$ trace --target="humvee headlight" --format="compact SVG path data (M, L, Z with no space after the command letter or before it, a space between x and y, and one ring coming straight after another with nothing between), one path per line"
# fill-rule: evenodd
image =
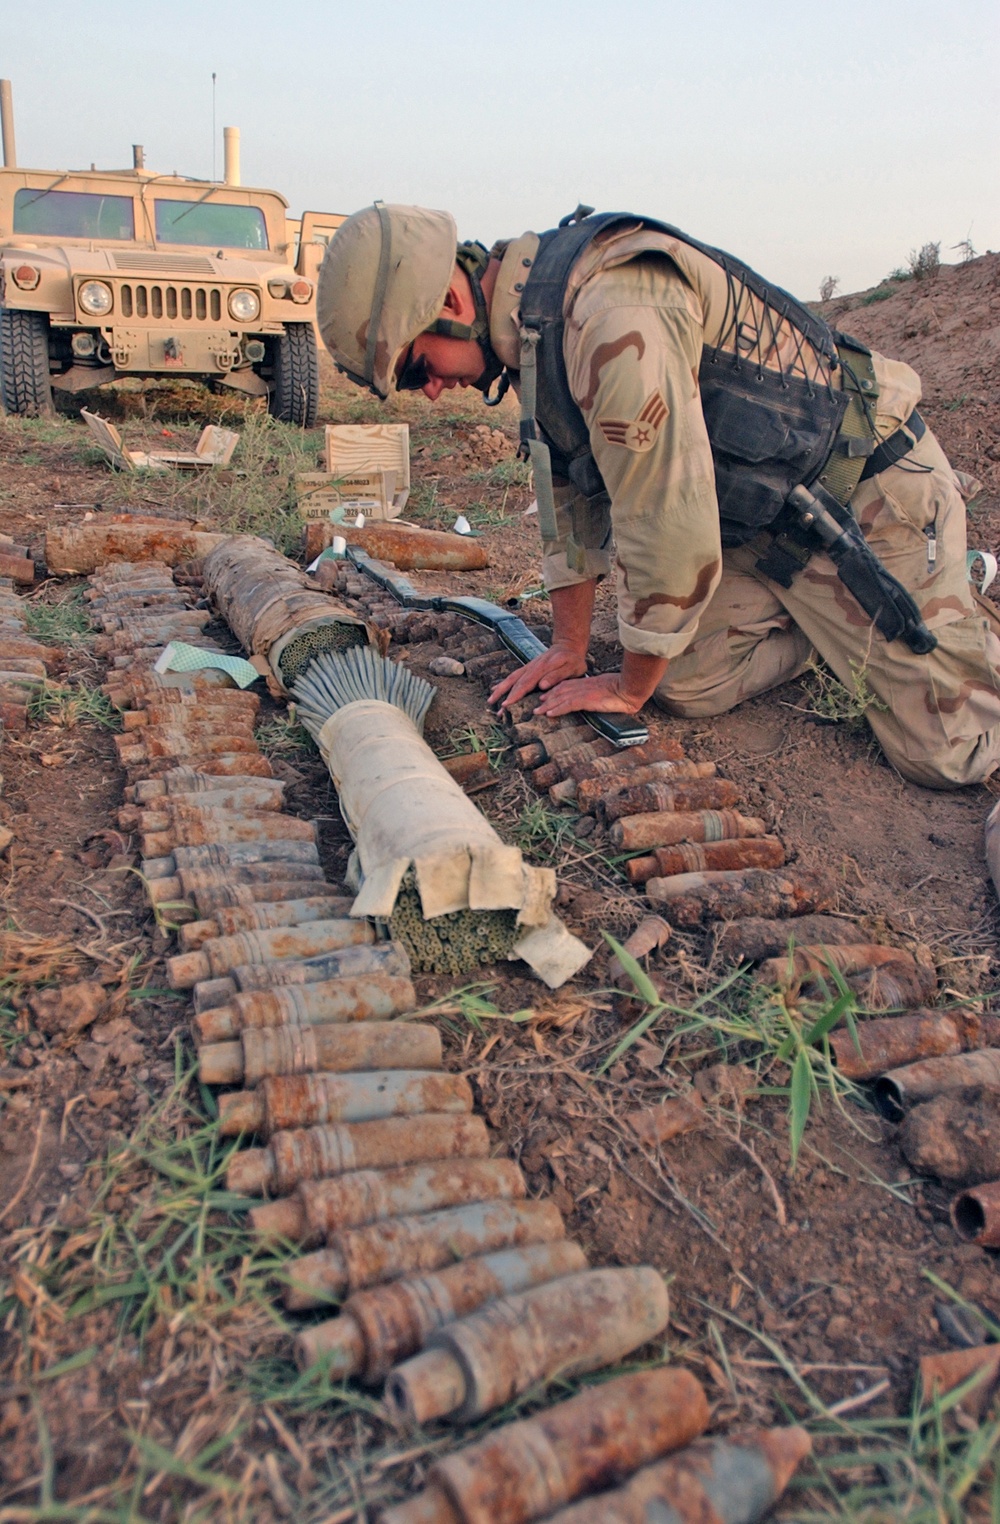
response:
M78 298L79 304L83 311L92 316L102 316L110 312L113 306L113 296L111 288L102 281L87 281L79 287Z
M235 321L245 323L254 321L260 314L260 300L256 293L248 289L236 289L229 295L228 306L230 314Z

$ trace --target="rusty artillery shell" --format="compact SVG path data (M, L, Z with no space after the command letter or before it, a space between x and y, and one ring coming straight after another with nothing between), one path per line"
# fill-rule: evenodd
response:
M190 769L178 767L155 779L143 780L132 787L132 799L137 805L159 804L163 799L193 801L218 792L238 794L249 788L257 798L274 798L280 802L276 805L261 805L256 808L280 808L286 786L282 780L250 777L231 777L221 782L217 775L203 774Z
M190 736L176 727L168 731L157 728L115 738L119 758L123 766L146 766L150 761L167 760L172 763L178 760L201 759L215 756L241 754L253 755L258 749L252 736L208 734Z
M339 919L314 922L303 926L265 928L259 931L239 933L208 942L196 952L181 954L167 960L167 975L172 989L191 989L198 981L225 976L238 966L307 958L353 945L369 944L375 941L374 927L366 920Z
M194 1024L200 1043L224 1042L249 1029L263 1029L337 1022L384 1020L413 1009L416 999L410 979L371 971L364 975L334 979L324 983L294 986L234 995L231 1003L206 1010L195 1017Z
M895 1009L913 1009L932 997L936 989L936 977L905 956L888 962L879 967L848 976L846 982L856 995L861 1010L876 1011Z
M264 1079L256 1090L235 1092L219 1097L221 1134L231 1137L245 1131L260 1133L267 1137L278 1130L331 1123L376 1120L387 1117L434 1112L454 1114L471 1112L473 1105L472 1091L464 1076L435 1071L384 1070L345 1075L304 1074Z
M951 1056L929 1058L883 1074L874 1084L875 1101L885 1116L898 1121L911 1106L950 1091L956 1091L981 1086L1000 1091L1000 1048L985 1048Z
M730 923L720 929L718 935L718 951L726 958L736 962L743 960L754 962L786 952L790 943L829 947L857 943L860 939L859 929L853 921L821 915L806 915L790 924L784 919L773 920L754 917Z
M710 1413L705 1393L696 1378L684 1368L663 1367L629 1374L588 1389L529 1418L508 1424L432 1465L427 1488L415 1498L382 1512L382 1524L521 1524L540 1519L574 1499L608 1485L695 1439L706 1428Z
M489 1151L489 1136L483 1119L475 1115L428 1115L307 1128L275 1132L267 1147L242 1150L231 1156L226 1175L227 1189L246 1195L288 1195L300 1182L327 1178L367 1168L381 1168L448 1158L487 1158Z
M803 944L797 940L797 945L789 953L763 961L757 970L759 979L771 983L786 983L791 979L804 980L813 975L829 977L831 965L845 975L876 968L884 964L908 964L916 971L914 959L898 948L866 943L843 944L832 947Z
M716 800L724 806L731 804L735 795L735 786L720 778L679 785L675 788L646 785L642 792L655 790L657 796L663 803L662 811L640 812L615 819L609 830L609 838L613 846L626 852L672 845L674 841L673 814L715 811L712 801ZM615 799L624 799L626 795L619 795Z
M184 870L149 880L146 891L153 903L187 897L195 903L200 914L213 914L217 908L247 906L259 902L278 902L286 899L303 898L322 893L326 887L321 866L317 863L267 862L232 865L229 869ZM173 856L167 860L173 865Z
M240 734L253 733L254 711L234 711L227 706L207 704L182 709L175 705L165 706L149 704L143 708L126 711L122 714L122 725L125 732L143 731L151 727L168 728L180 728L187 735L216 732L223 726Z
M631 883L646 883L649 878L659 876L658 866L661 858L665 861L670 860L667 849L684 842L707 843L728 842L751 838L763 838L767 832L764 822L756 817L747 817L734 810L683 812L653 817L661 822L657 834L665 838L650 855L632 859L625 867Z
M715 777L672 783L654 782L636 785L604 799L599 809L608 823L619 822L617 829L624 837L634 832L641 832L636 823L660 812L690 812L725 809L734 805L739 797L739 789L729 780ZM651 836L635 840L628 848L663 844Z
M982 1087L974 1090L947 1091L916 1107L906 1116L899 1133L900 1146L909 1163L916 1169L956 1184L978 1184L1000 1179L1000 1090Z
M727 839L706 843L683 842L669 848L658 848L652 856L633 859L625 865L629 880L633 884L645 883L651 878L661 876L668 877L690 872L719 871L778 867L785 862L784 846L777 837L764 835L756 839Z
M630 783L635 784L654 782L670 783L677 781L713 778L716 774L716 763L708 761L698 762L687 760L656 763L635 769L629 776ZM565 778L549 787L550 798L557 804L578 801L582 807L590 808L600 800L608 796L609 788L606 782L594 779L579 783L574 778Z
M804 870L775 870L749 869L725 873L687 874L671 877L650 879L646 885L646 894L651 902L661 907L665 917L677 926L694 926L705 920L736 919L743 915L794 916L831 908L834 895L830 883L824 875Z
M210 844L177 846L173 853L177 871L217 868L226 869L251 864L276 863L319 864L319 856L314 834L310 839L271 839L260 841L219 840Z
M518 1166L508 1159L448 1159L376 1170L362 1170L335 1177L301 1182L293 1194L250 1210L253 1229L264 1237L288 1239L307 1248L324 1243L342 1230L408 1214L429 1212L474 1202L501 1199L524 1199L527 1185Z
M402 1022L369 1022L365 1023L333 1023L273 1028L247 1028L236 1040L202 1046L199 1056L199 1077L203 1083L216 1085L243 1082L247 1088L254 1088L264 1077L319 1072L337 1073L375 1069L433 1069L441 1067L441 1038L438 1028L425 1024Z
M209 755L195 753L183 759L186 764L196 767L198 771L221 778L235 776L273 777L273 770L267 758L256 752L234 750L226 753ZM134 784L165 776L177 768L177 760L169 756L150 758L143 756L133 765L129 762L130 782Z
M669 1296L661 1274L650 1267L585 1271L488 1304L483 1310L431 1333L424 1351L396 1368L386 1382L385 1401L391 1412L413 1427L440 1416L462 1423L498 1407L556 1372L567 1378L617 1362L664 1330L669 1316Z
M257 789L248 783L238 788L223 788L197 795L167 796L143 805L124 805L117 814L119 829L144 833L167 832L175 821L198 821L236 814L256 818L260 815L280 812L282 804L281 795L265 788Z
M442 765L452 778L468 792L473 792L500 780L491 765L489 753L484 750L441 759Z
M569 766L565 775L572 778L579 784L592 779L603 778L606 784L606 791L610 791L614 780L621 778L620 787L627 787L632 780L631 775L645 766L667 761L674 762L686 760L684 749L679 742L668 738L625 749L617 749L613 754Z
M666 1459L642 1468L622 1486L552 1514L547 1524L651 1524L655 1519L667 1524L755 1524L767 1515L784 1490L801 1461L811 1452L811 1439L804 1429L795 1427L770 1430L754 1430L721 1438L702 1439Z
M543 792L552 788L565 781L568 767L582 765L592 758L597 759L613 755L615 749L611 743L600 740L592 744L576 747L558 754L550 761L534 769L531 775L531 781L536 788Z
M375 559L390 562L402 570L418 569L461 571L482 569L489 564L487 550L482 542L439 531L412 528L389 522L366 523L363 527L345 526L315 521L306 525L306 560L311 561L330 544L334 534L342 534L349 544L358 544ZM331 566L338 570L337 563L323 562L318 570Z
M475 1310L494 1298L510 1295L587 1268L585 1252L572 1241L563 1239L554 1242L473 1258L424 1277L400 1280L354 1294L343 1306L340 1316L306 1330L296 1339L295 1358L303 1370L323 1358L333 1381L357 1375L370 1386L382 1381L394 1365L419 1350L430 1332Z
M350 975L364 974L378 971L408 977L410 973L410 960L403 945L394 941L375 945L356 945L306 958L277 962L240 965L232 970L232 979L237 990L244 992L270 989L278 986L322 983Z
M502 1249L556 1241L564 1237L564 1225L558 1209L549 1201L492 1200L472 1203L435 1212L404 1216L337 1233L326 1247L293 1262L283 1301L289 1310L303 1310L343 1298L345 1294L405 1276L432 1272L476 1256Z
M140 839L140 848L144 857L165 856L175 852L176 847L212 846L245 843L298 842L315 843L316 829L314 822L301 820L296 817L268 811L250 814L224 813L220 811L206 817L180 818L172 822L166 831L145 833Z
M869 1079L924 1058L948 1056L991 1042L1000 1041L1000 1017L979 1017L973 1012L955 1011L949 1012L917 1011L905 1016L865 1021L857 1025L857 1045L848 1030L838 1030L830 1034L829 1041L834 1061L841 1073L853 1080Z
M957 1195L951 1203L950 1213L953 1226L961 1237L984 1248L1000 1248L1000 1182L994 1181L970 1188Z
M322 920L347 917L353 902L351 897L336 896L331 887L328 893L272 902L262 901L249 906L217 909L213 918L192 922L181 928L178 937L182 951L196 951L209 941L247 931L303 925Z

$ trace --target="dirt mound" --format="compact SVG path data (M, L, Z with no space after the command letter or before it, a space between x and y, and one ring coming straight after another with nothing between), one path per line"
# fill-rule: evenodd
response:
M924 386L921 411L940 438L955 466L978 477L984 486L981 508L996 511L1000 506L1000 272L1000 254L990 253L956 266L942 266L923 278L888 279L864 292L835 298L818 308L827 321L890 357L904 360L917 370Z

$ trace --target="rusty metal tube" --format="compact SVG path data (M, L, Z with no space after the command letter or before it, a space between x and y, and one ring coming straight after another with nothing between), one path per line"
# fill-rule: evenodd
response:
M555 1241L564 1238L564 1224L553 1202L495 1200L472 1203L435 1212L405 1216L337 1233L326 1248L302 1257L291 1264L284 1300L288 1310L302 1310L342 1299L346 1294L406 1276L427 1273L493 1251Z
M726 809L736 804L739 798L739 790L730 780L715 777L670 783L647 783L631 787L605 798L601 806L601 812L609 823L618 823L612 833L613 840L618 833L624 839L639 831L638 821L656 817L661 812L690 812ZM651 837L628 842L629 848L663 844Z
M1000 1048L986 1048L956 1055L929 1058L883 1074L875 1081L874 1092L876 1102L883 1114L893 1120L900 1120L911 1106L946 1092L983 1086L1000 1090Z
M866 1080L924 1058L954 1055L976 1044L967 1038L967 1023L956 1013L919 1011L906 1016L866 1021L857 1024L857 1044L848 1030L836 1030L828 1038L834 1063L840 1072L851 1080ZM993 1018L999 1028L1000 1019Z
M473 1258L424 1277L401 1280L355 1293L343 1306L340 1316L303 1331L295 1341L295 1359L302 1370L323 1359L331 1380L342 1380L355 1375L370 1386L382 1381L396 1363L419 1350L430 1332L481 1307L485 1303L588 1268L584 1251L572 1241L563 1239L549 1243Z
M216 1085L242 1083L250 1090L266 1077L321 1072L336 1073L380 1069L426 1070L440 1068L442 1060L440 1029L425 1023L365 1022L246 1029L236 1040L204 1045L199 1052L199 1077L204 1084Z
M306 1248L322 1244L341 1231L380 1220L494 1199L524 1199L527 1187L519 1167L510 1160L498 1159L448 1159L376 1170L364 1170L325 1179L302 1181L290 1196L250 1209L250 1221L255 1231L266 1238L296 1241Z
M234 1092L219 1097L220 1129L223 1136L235 1136L242 1132L253 1132L269 1137L278 1130L339 1122L360 1122L396 1116L434 1112L454 1114L473 1111L472 1090L464 1076L434 1071L383 1070L347 1075L304 1074L264 1079L255 1090Z
M570 1506L550 1516L548 1524L650 1524L657 1519L669 1524L755 1524L768 1514L803 1459L811 1452L811 1439L805 1430L796 1427L771 1430L755 1430L730 1436L700 1440L670 1458L645 1467L621 1487Z
M320 520L306 524L305 559L310 562L332 543L334 536L341 536L350 544L359 545L374 559L388 562L400 569L463 571L484 569L489 563L486 549L480 540L458 537L454 533L413 528L390 522L366 524L362 527L334 524ZM337 562L323 562L316 572L339 569Z
M834 897L830 882L824 875L799 869L751 869L741 871L683 875L648 880L645 894L675 926L694 926L705 920L738 918L743 915L794 916L831 908Z
M347 917L353 902L351 897L337 896L332 890L327 894L317 894L302 898L259 902L252 905L216 909L214 918L191 922L180 929L178 940L183 951L196 951L209 941L247 931L303 925L316 921Z
M718 932L718 950L722 956L735 962L743 960L755 962L787 952L789 944L820 946L846 945L860 941L859 929L853 921L822 915L805 915L791 924L782 918L776 920L752 917L726 924Z
M713 778L716 774L716 763L709 761L684 761L654 763L637 769L629 777L634 784L653 782L662 782L668 784L672 782ZM589 780L586 787L572 778L566 778L549 787L550 798L557 804L580 801L581 807L589 808L600 799L606 797L609 791L607 785L597 780Z
M482 1439L434 1462L427 1487L419 1496L383 1512L381 1524L523 1524L540 1519L577 1498L607 1486L697 1438L709 1423L710 1411L703 1387L689 1371L674 1366L628 1374L588 1389L529 1418L502 1426Z
M271 791L244 786L238 789L220 789L197 796L167 796L146 805L126 805L119 810L117 820L120 829L144 833L167 832L178 822L209 822L216 818L236 815L258 819L263 814L279 814L282 804L281 796Z
M314 834L301 839L229 840L220 839L214 843L195 845L183 844L174 848L175 871L207 869L224 869L228 875L231 868L268 863L319 864L319 856Z
M144 857L168 856L179 846L191 846L288 841L315 843L316 827L314 822L301 820L296 817L270 812L256 814L224 815L220 813L200 819L177 819L166 831L146 833L140 837L140 848Z
M683 842L708 843L763 837L767 831L763 821L756 817L747 817L734 810L683 812L657 817L661 823L658 834L665 839L650 855L632 859L625 867L631 883L644 883L653 877L677 875L660 875L659 860L668 861L667 849Z
M950 1206L950 1214L953 1225L959 1236L984 1248L1000 1248L1000 1182L993 1181L965 1190L953 1199Z
M439 1417L462 1423L490 1411L556 1373L568 1378L614 1363L659 1334L669 1321L669 1297L663 1277L649 1266L626 1269L588 1270L489 1304L479 1312L431 1333L424 1351L396 1368L386 1383L385 1401L391 1413L409 1426L417 1427Z
M839 944L832 947L810 945L799 943L791 952L761 962L757 971L758 978L768 983L787 983L789 979L805 980L812 975L829 976L831 966L846 975L877 968L885 964L909 964L916 973L916 964L913 957L898 948L866 943Z
M253 806L257 808L281 808L286 785L282 780L261 778L249 776L228 778L223 781L216 775L198 773L191 769L177 768L165 773L158 778L139 781L131 789L133 801L138 805L158 805L164 800L196 802L216 793L239 796L248 789L255 799L274 799L279 803Z
M179 873L171 872L159 877L147 877L147 895L153 903L186 898L195 905L200 916L206 917L223 908L247 908L259 903L274 903L320 895L326 887L320 864L269 862L235 865L227 870L183 870ZM175 861L172 855L165 860L173 866Z
M185 763L193 765L200 771L221 778L232 776L251 776L267 778L273 777L273 770L268 759L255 751L234 750L210 755L194 753L183 759ZM178 759L169 756L150 758L143 755L127 765L131 775L130 784L165 776L176 770L179 764Z
M304 959L356 945L373 944L376 931L368 921L342 918L315 922L301 926L266 928L219 938L206 943L197 952L180 954L167 960L167 974L172 989L190 989L199 981L226 975L239 966L270 963L274 961Z
M50 576L72 576L91 573L109 562L131 562L155 560L171 567L181 561L199 559L230 536L197 531L184 521L161 520L155 523L91 522L47 529L45 537L45 560Z
M695 813L704 808L709 808L713 799L727 806L733 802L735 791L723 791L720 786L728 780L712 779L671 788L657 788L659 797L668 802L661 811L631 814L614 820L608 832L610 842L617 850L634 851L672 845L675 839L673 821L677 813Z
M615 752L605 757L597 757L580 764L573 764L567 768L566 776L571 777L579 784L591 779L603 778L610 790L614 779L626 780L619 786L627 787L638 769L661 762L676 762L686 760L683 746L676 740L662 739Z
M237 966L229 978L204 981L195 987L196 1010L206 1010L211 1005L228 1004L237 992L245 993L268 990L276 987L325 983L339 978L380 972L409 978L410 962L404 947L396 942L374 945L349 946L313 958ZM206 992L208 985L217 985L217 998L208 1003L199 1003L199 991Z
M914 1169L949 1182L968 1185L992 1182L1000 1178L1000 1090L983 1088L946 1091L913 1108L902 1123L899 1134L900 1148Z
M203 1043L226 1041L249 1029L310 1025L328 1022L362 1022L386 1019L412 1010L416 1003L415 991L408 978L377 972L356 976L344 977L317 984L294 986L234 995L230 1003L205 1010L193 1019L198 1040Z
M175 727L169 729L158 727L115 738L116 748L123 766L138 766L151 761L162 760L170 761L245 753L252 756L258 749L252 736L207 734L203 735L191 735Z
M468 1159L487 1158L489 1151L489 1136L483 1119L476 1115L427 1115L315 1127L275 1132L267 1147L241 1150L230 1157L226 1178L227 1189L243 1195L288 1195L303 1181L317 1180L368 1168L380 1168L457 1157Z
M731 838L703 843L681 842L671 848L658 848L652 856L632 859L625 865L630 883L641 884L656 876L674 876L688 872L737 870L754 867L769 868L781 866L785 860L784 846L777 837L762 835L756 838ZM748 820L743 823L757 825L763 823Z

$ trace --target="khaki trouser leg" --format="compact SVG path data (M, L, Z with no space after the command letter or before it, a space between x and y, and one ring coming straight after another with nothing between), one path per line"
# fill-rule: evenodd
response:
M757 582L792 618L806 644L811 644L846 686L853 689L861 673L882 707L871 706L866 716L888 757L904 776L930 787L949 788L983 781L1000 763L1000 639L977 605L967 579L965 507L947 460L930 430L903 462L860 486L851 506L874 551L897 579L912 592L940 644L928 656L916 656L902 640L887 643L839 579L829 558L816 554L787 590L761 576L754 566L759 549L751 545L726 553L726 574L718 592L739 576ZM657 695L664 706L688 714L717 713L751 693L740 688L753 671L764 672L739 637L752 635L752 624L744 622L742 631L728 633L723 651L718 620L706 637L717 663L696 674L699 639L669 671ZM931 562L927 532L935 527L937 558ZM774 625L759 637L766 646L774 634ZM679 702L675 702L674 679L679 679ZM723 695L730 701L706 708ZM773 678L782 682L791 671Z

